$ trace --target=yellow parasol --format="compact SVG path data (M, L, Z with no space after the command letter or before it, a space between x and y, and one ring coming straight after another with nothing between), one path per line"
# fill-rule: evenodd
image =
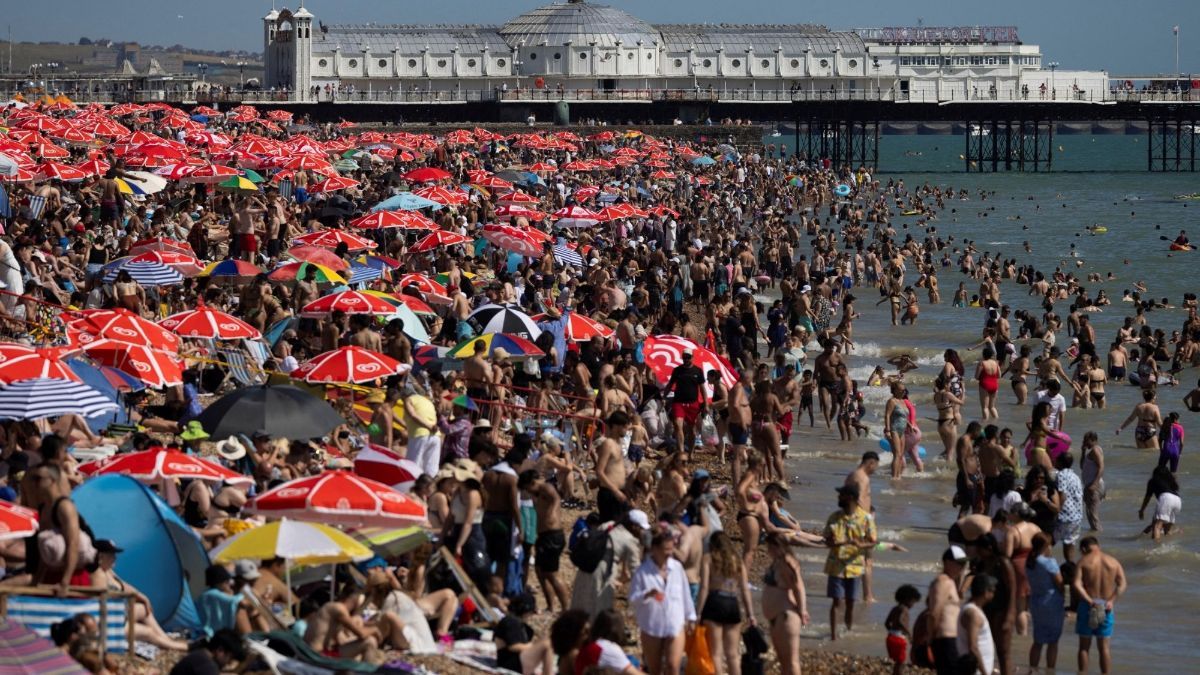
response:
M278 557L298 564L333 564L358 561L370 558L373 554L371 550L348 535L328 525L298 521L285 518L244 532L230 539L213 551L211 559L217 563L225 563L243 559L262 560Z

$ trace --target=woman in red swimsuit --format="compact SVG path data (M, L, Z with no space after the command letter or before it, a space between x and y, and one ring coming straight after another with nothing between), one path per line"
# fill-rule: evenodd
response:
M982 352L982 360L977 364L975 378L979 383L981 413L984 420L999 418L996 402L1000 379L1002 371L999 364L995 358L995 350L990 347L985 347Z

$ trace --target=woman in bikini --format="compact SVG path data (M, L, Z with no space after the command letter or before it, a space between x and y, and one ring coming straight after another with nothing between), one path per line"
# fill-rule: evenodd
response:
M743 562L748 568L753 558L754 549L758 546L761 529L760 516L765 510L764 496L759 488L759 484L763 461L758 455L751 455L747 460L746 465L735 491L736 519L742 536L743 546Z
M1012 561L1017 580L1017 617L1016 630L1019 635L1026 634L1029 621L1029 605L1030 587L1026 573L1028 557L1032 551L1034 536L1041 533L1041 529L1033 522L1036 514L1028 504L1018 504L1008 515L1008 524L1003 545L1006 554Z
M807 608L807 599L800 564L790 551L788 539L781 534L773 533L767 537L767 553L771 561L763 578L762 604L764 616L769 623L772 643L780 663L782 675L800 675L800 631L810 620Z
M756 382L750 402L752 417L752 428L751 439L753 447L761 454L765 461L765 476L770 480L784 481L784 476L780 444L780 434L777 422L786 412L778 398L772 391L771 381L767 379Z
M965 372L965 367L957 351L953 349L946 349L943 354L944 364L940 374L947 382L947 391L963 402L954 405L954 415L956 425L961 425L963 420L961 411L966 399L966 395L963 379Z
M1034 406L1029 427L1029 434L1026 441L1023 445L1026 449L1028 467L1041 467L1048 472L1053 471L1053 464L1047 448L1050 431L1048 420L1051 408L1049 402L1043 401Z
M957 420L954 413L956 406L962 406L962 400L949 391L947 382L944 377L940 376L934 380L935 391L933 396L933 400L938 415L937 419L938 433L943 443L944 449L942 456L948 457L958 438L958 431Z
M995 350L991 347L984 347L981 360L977 365L975 377L979 384L981 414L983 419L998 419L999 415L996 406L996 401L1000 377L1002 373L1001 367L995 358Z
M1136 406L1130 414L1116 431L1117 434L1136 419L1135 436L1136 447L1140 449L1159 449L1159 429L1162 425L1162 414L1156 403L1156 395L1154 389L1143 389L1142 393L1144 401Z
M1027 398L1028 388L1025 377L1036 374L1029 370L1031 354L1031 348L1027 345L1021 345L1018 357L1013 360L1009 367L1007 372L1011 378L1012 389L1016 398L1016 405L1024 406Z
M740 675L740 653L741 631L744 620L752 626L756 625L746 568L736 552L736 546L731 538L723 532L715 532L712 537L709 551L702 556L699 600L696 611L708 632L710 654L718 675Z
M1088 378L1088 386L1089 396L1092 407L1102 409L1106 408L1105 393L1105 385L1108 380L1107 374L1101 365L1098 357L1094 356L1087 356L1089 367L1087 372Z

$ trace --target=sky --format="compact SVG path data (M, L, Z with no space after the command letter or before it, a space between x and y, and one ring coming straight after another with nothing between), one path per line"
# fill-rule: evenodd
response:
M1180 25L1180 70L1200 73L1200 0L857 0L853 2L784 2L773 0L603 0L652 23L815 23L840 28L926 25L936 26L1017 25L1023 43L1041 45L1045 62L1058 61L1063 69L1107 70L1112 75L1168 73L1174 69L1175 43L1171 27ZM271 0L54 0L50 3L7 1L0 17L0 35L6 38L9 27L14 40L76 42L81 36L216 50L239 49L260 51L262 43L261 18L272 8ZM432 3L407 0L307 0L306 7L325 23L470 23L497 24L550 0L441 0ZM297 6L297 0L276 0L276 7Z

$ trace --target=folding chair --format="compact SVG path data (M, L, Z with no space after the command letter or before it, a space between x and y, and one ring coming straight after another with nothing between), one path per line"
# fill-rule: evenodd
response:
M228 368L228 376L234 380L238 385L245 387L253 386L263 383L262 371L253 371L248 364L247 355L239 349L218 348L217 352Z

